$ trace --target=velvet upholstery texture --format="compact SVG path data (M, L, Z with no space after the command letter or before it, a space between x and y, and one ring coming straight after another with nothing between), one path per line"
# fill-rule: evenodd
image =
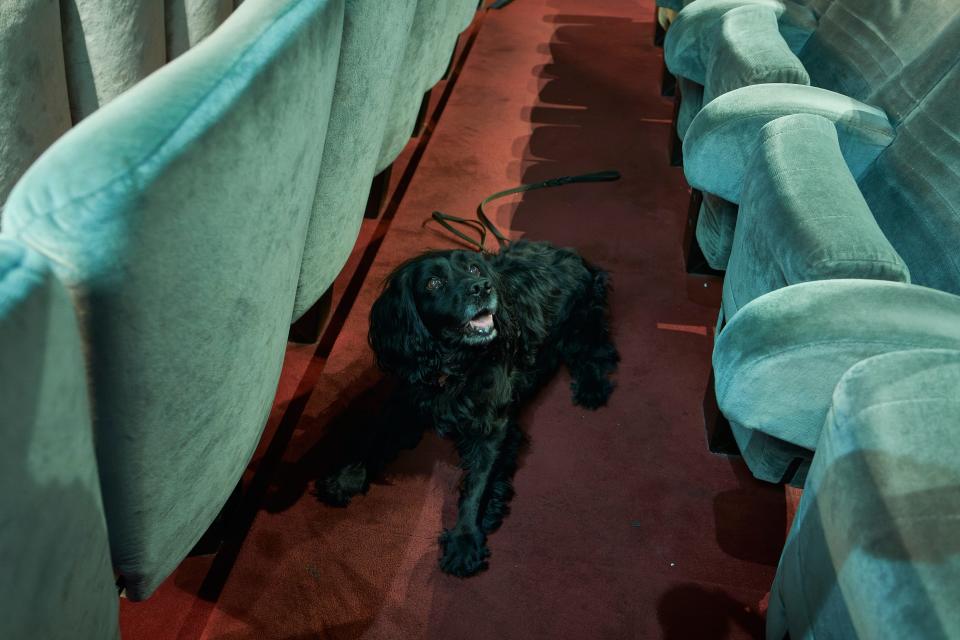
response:
M413 131L424 95L442 74L443 68L437 74L439 56L438 51L445 46L445 39L452 35L449 25L451 18L451 0L418 0L409 36L400 67L401 71L394 79L391 104L376 167L377 174L390 165L406 145Z
M710 102L695 118L684 140L684 171L691 186L714 194L732 202L739 203L746 169L759 144L759 131L765 124L782 116L801 113L823 116L835 124L842 155L855 178L862 176L867 168L894 139L894 129L883 110L837 93L817 88L791 84L769 84L748 86L727 93Z
M0 110L0 213L12 187L31 163L58 137L71 126L64 70L59 4L57 0L4 0L0 7Z
M932 85L928 92L898 120L896 137L859 180L859 186L880 227L909 266L915 283L960 295L960 139L957 97L960 93L960 57L956 56L956 43L960 41L960 18L952 23L954 57L950 67L938 77L925 78L922 69L918 69L916 83ZM897 106L909 100L891 91L891 97L898 100Z
M960 351L938 350L903 350L868 358L850 367L837 384L799 508L783 552L771 593L767 621L767 639L782 640L787 630L793 639L906 638L955 638L960 628L960 549L957 544L956 524L960 514L960 476L955 455L960 446Z
M417 0L398 0L385 4L378 0L347 0L339 66L319 181L307 234L293 315L296 320L317 301L330 286L346 261L359 233L371 181L375 174L381 145L392 106L394 82L402 72L400 63L406 49Z
M790 49L778 30L777 13L767 5L747 5L730 10L720 18L712 54L708 60L702 101L707 103L717 96L740 87L764 83L790 83L804 85L810 85L810 78L802 63Z
M172 60L196 44L215 30L233 11L233 0L165 0L164 12L166 25L166 54L168 60Z
M881 232L846 165L840 150L834 124L822 117L808 114L781 117L765 125L760 132L760 144L748 168L723 288L722 310L726 318L733 317L737 310L755 298L788 285L814 280L857 278L910 282L910 275L906 265Z
M745 6L766 8L774 12L783 38L791 51L797 53L801 50L817 25L817 14L809 7L790 0L696 0L680 12L667 32L664 43L664 59L669 70L675 75L685 77L700 84L705 84L709 59L712 54L721 19L730 10Z
M117 638L118 599L114 583L94 448L82 347L75 315L66 291L53 275L44 257L8 239L0 239L0 417L0 432L4 445L0 452L0 487L3 493L3 509L0 518L0 565L5 573L0 585L4 614L0 618L0 637L63 640L78 638Z
M960 297L915 285L874 280L840 280L813 281L785 287L757 298L739 310L718 335L713 356L718 406L734 427L766 435L768 449L777 441L811 452L815 448L831 402L832 392L843 373L858 361L881 353L920 348L960 349ZM759 478L779 482L772 468L757 466L749 455L744 459Z
M97 450L114 564L125 579L130 599L146 598L190 550L229 497L257 443L272 403L283 359L308 221L318 178L340 47L343 11L342 0L261 0L243 4L215 33L64 135L27 173L11 194L5 214L5 230L52 259L57 275L69 286L80 312L92 379Z
M61 5L65 63L71 113L75 124L129 88L166 62L164 4L159 0L62 0Z

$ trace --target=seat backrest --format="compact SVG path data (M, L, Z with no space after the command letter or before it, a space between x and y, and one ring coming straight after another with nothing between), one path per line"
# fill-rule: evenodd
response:
M0 488L3 504L0 520L0 563L4 574L0 587L4 613L0 618L0 637L63 640L78 638L117 638L118 599L114 581L93 441L86 377L77 320L66 291L54 277L45 258L14 241L0 239L0 439Z
M75 124L134 85L166 62L164 23L164 4L158 0L62 0L61 9L66 73L72 118Z
M166 52L167 60L171 60L197 44L216 29L233 12L234 0L165 0Z
M417 0L346 0L344 26L335 91L318 185L306 240L293 317L297 319L315 303L331 285L348 258L358 236L371 183L377 169L381 144L393 104L393 95L396 79L401 72L401 61L406 51Z
M898 81L889 83L874 98L890 114L896 130L895 138L860 178L859 185L882 230L909 267L914 283L960 295L960 117L956 99L960 92L960 58L957 47L960 42L960 15L951 21L932 44L928 55L918 59L906 68Z
M257 443L272 403L284 355L307 224L318 178L342 34L343 0L260 0L244 3L214 34L76 126L35 163L12 191L6 210L3 230L50 257L60 278L70 288L80 312L92 378L97 449L115 567L123 574L130 599L146 598L190 550L229 497Z
M71 126L64 66L59 5L57 0L4 0L0 7L0 213L10 191L26 169L50 144Z
M432 85L430 78L436 69L436 52L446 34L450 9L450 0L418 0L406 49L393 87L391 105L376 167L378 173L393 162L406 145L412 133L424 94Z
M820 17L817 26L799 55L810 76L812 85L832 90L865 102L873 92L890 78L901 72L903 68L924 51L941 28L960 12L960 4L939 0L834 0Z

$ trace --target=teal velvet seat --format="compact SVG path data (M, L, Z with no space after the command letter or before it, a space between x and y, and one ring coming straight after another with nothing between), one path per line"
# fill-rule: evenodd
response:
M234 0L165 0L164 9L167 59L171 60L197 44L216 29L233 12Z
M956 463L960 442L960 350L908 349L864 359L847 370L836 385L797 513L783 551L769 601L766 636L769 640L804 639L956 638L960 633L960 549L956 527L960 516L960 466Z
M874 280L835 279L807 282L778 289L743 305L718 335L713 356L718 406L729 421L748 466L756 477L772 482L791 482L802 485L828 410L833 390L843 373L859 360L884 353L914 348L939 348L960 349L960 297L911 284Z
M731 10L728 5L714 0L698 0L671 28L665 44L665 53L673 71L682 77L679 83L682 100L677 118L677 133L684 141L685 168L689 146L687 142L694 119L714 98L727 99L721 110L727 110L727 118L751 116L751 100L758 98L764 107L777 100L783 107L779 114L806 112L814 98L791 104L792 94L777 83L809 84L889 111L889 89L922 68L943 70L945 52L955 52L958 35L955 25L960 7L932 0L901 5L885 1L844 0L807 6L809 15L795 9L780 12L766 2L752 2ZM734 226L737 212L736 201L713 194L700 209L697 237L709 265L716 269L724 270L731 236L722 232ZM738 88L762 83L775 83L749 92ZM696 170L685 170L692 185L699 177ZM729 113L734 102L744 105L737 113ZM740 90L740 96L727 98L726 92ZM692 132L695 139L703 130ZM723 14L716 7L727 9Z
M418 0L396 0L386 4L379 0L346 0L344 26L336 83L320 174L304 250L293 317L297 320L327 291L347 260L358 236L372 180L377 172L380 150L393 106L394 86L406 72L401 63L410 35Z
M14 188L4 212L3 231L48 257L76 303L89 359L97 451L113 560L133 601L147 597L184 557L223 507L254 451L271 408L283 360L307 227L317 186L343 30L343 0L260 0L244 2L212 35L74 127L37 161Z
M684 142L685 170L689 183L729 204L710 208L698 224L698 239L712 266L724 270L731 246L728 239L715 231L734 227L745 167L756 144L758 130L769 121L787 114L810 113L824 116L836 124L847 163L871 209L893 245L901 252L921 283L960 293L958 278L931 273L938 269L922 262L949 253L944 247L957 241L956 179L960 158L957 139L959 123L953 115L952 93L960 82L955 43L960 41L960 15L943 26L924 52L873 92L869 105L839 93L813 87L779 84L742 87L718 97L698 114ZM947 274L956 272L947 259Z
M0 239L0 439L0 489L3 507L0 516L0 565L3 571L0 590L4 613L0 618L0 638L41 638L55 640L118 638L118 596L114 581L93 441L87 383L77 320L66 291L54 277L45 258L10 240Z
M406 145L414 129L424 96L442 77L455 47L457 37L469 24L477 5L473 0L418 0L409 37L400 67L401 73L397 74L393 85L391 104L376 165L376 173L382 171L394 161Z

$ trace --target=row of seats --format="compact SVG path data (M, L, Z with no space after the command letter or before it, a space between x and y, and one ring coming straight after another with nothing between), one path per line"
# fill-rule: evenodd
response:
M683 140L683 166L689 184L704 193L695 236L710 266L723 272L722 305L713 357L716 399L748 467L758 479L806 487L771 592L768 638L959 637L960 611L948 604L960 598L960 551L949 533L960 514L960 468L947 452L960 449L960 209L960 11L960 5L932 0L812 0L693 0L680 7L664 38L665 63L678 79L680 106L676 127Z
M247 0L232 13L218 2L166 1L167 28L178 21L191 27L159 38L143 31L164 24L160 0L122 2L23 0L12 5L14 20L0 20L0 46L21 52L0 60L0 117L4 140L30 113L48 108L27 105L39 59L53 68L64 50L45 47L57 36L55 25L81 23L94 88L117 87L116 96L104 94L67 129L20 177L3 206L0 230L0 406L4 441L3 488L17 487L15 526L2 528L4 595L17 615L0 620L0 637L110 637L117 634L115 572L133 601L148 597L190 551L229 498L260 439L276 391L290 325L328 290L356 242L372 179L395 159L411 136L425 92L445 74L460 34L473 20L478 0ZM113 47L154 61L135 74ZM26 27L49 30L50 41L30 37ZM85 104L67 83L71 106ZM155 44L169 59L145 56Z

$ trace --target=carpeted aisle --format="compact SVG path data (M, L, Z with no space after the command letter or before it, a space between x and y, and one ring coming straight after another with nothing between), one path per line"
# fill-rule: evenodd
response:
M681 170L667 166L667 141L671 102L659 95L661 52L652 46L653 0L517 0L501 11L489 11L426 151L335 343L219 597L210 602L195 597L201 576L183 575L171 582L191 614L164 625L147 621L150 603L125 608L124 638L228 639L482 639L760 638L762 623L756 606L772 580L783 535L783 492L752 480L740 461L710 454L706 449L700 405L708 373L715 308L690 300L680 250L688 193ZM312 479L335 451L337 435L376 409L384 390L366 343L366 317L381 280L396 264L421 250L453 244L420 225L434 208L467 216L484 195L524 182L603 169L620 169L622 181L537 191L494 208L498 224L521 236L572 246L614 274L613 325L623 360L610 406L592 414L570 404L567 373L563 371L528 410L523 421L533 442L517 475L513 513L490 539L491 569L465 581L438 572L436 536L455 519L457 471L449 444L432 437L401 457L384 479L345 510L320 505L310 494Z

